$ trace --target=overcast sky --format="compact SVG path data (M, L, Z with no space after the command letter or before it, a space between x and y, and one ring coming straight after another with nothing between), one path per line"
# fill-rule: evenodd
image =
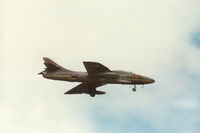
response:
M83 0L4 0L1 5L0 39L0 63L1 61L0 70L0 132L5 133L98 133L199 133L200 127L200 0L194 0ZM107 85L97 89L106 91L106 95L96 96L92 98L88 95L64 95L63 93L80 83L67 82L48 80L36 74L44 69L42 57L48 57L64 67L71 70L85 71L82 61L96 61L103 64L112 70L125 70L154 78L156 83L142 87L138 86L135 94L128 85Z

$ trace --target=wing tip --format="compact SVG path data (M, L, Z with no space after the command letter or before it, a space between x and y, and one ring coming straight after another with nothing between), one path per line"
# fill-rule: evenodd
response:
M67 92L63 93L66 94L70 94L68 90Z

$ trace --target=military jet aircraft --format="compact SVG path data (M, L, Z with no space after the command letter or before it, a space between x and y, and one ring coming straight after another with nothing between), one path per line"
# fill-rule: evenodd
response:
M82 83L66 92L63 94L83 94L81 93L89 94L92 98L96 95L101 95L106 93L102 91L97 91L96 88L107 84L125 84L134 85L134 88L131 89L136 92L136 85L140 85L149 84L155 82L152 78L150 78L136 74L129 72L119 70L117 71L111 71L110 69L103 65L99 63L95 62L83 62L84 65L87 71L88 72L81 72L73 71L66 69L55 63L55 62L48 58L44 57L43 59L44 61L44 65L46 66L45 70L38 74L42 74L44 78L56 80L68 81L73 82L82 82Z

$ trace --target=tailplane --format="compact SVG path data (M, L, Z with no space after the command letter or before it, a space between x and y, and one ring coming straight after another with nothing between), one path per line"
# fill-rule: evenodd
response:
M62 69L69 71L71 70L68 70L62 67L50 59L45 57L43 57L44 63L45 67L46 65L46 70L51 70L49 71L53 70L51 71Z

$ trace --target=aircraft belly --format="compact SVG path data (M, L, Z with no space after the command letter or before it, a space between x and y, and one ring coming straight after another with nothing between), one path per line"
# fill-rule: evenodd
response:
M128 80L117 79L115 80L106 80L105 82L109 84L132 84L132 82Z
M88 81L88 78L86 77L73 77L70 75L59 75L47 74L43 76L46 78L56 80L66 81L75 82L83 82Z

